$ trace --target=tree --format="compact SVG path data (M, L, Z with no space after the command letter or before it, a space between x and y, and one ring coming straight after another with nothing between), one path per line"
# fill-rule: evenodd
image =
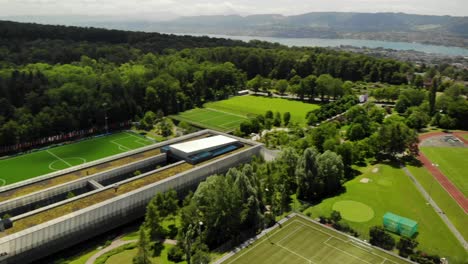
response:
M262 86L262 81L263 83L262 77L259 75L256 76L256 77L247 82L247 86L254 91L255 94L258 93L258 92Z
M304 151L303 156L299 159L296 167L297 183L297 198L308 201L312 201L316 199L321 196L323 188L324 183L319 177L318 173L318 169L317 158L319 154L316 148L309 148Z
M424 80L422 76L420 75L416 75L413 81L413 85L418 88L422 88L424 85Z
M288 126L289 122L290 122L291 116L290 112L284 112L283 115L283 122L285 126Z
M354 147L355 149L355 144L351 142L344 142L335 148L338 155L340 155L343 163L344 169L344 176L349 180L352 176L352 170L353 172L352 166L354 162L355 158L355 152Z
M151 200L147 207L146 212L144 224L143 226L147 231L148 229L149 237L153 242L160 243L159 239L164 238L164 230L162 226L161 225L162 219L159 211L153 199L153 200Z
M317 158L317 172L321 181L324 185L323 193L326 195L334 194L342 188L341 183L344 177L344 170L343 163L340 156L334 152L327 150Z
M409 238L405 237L401 237L399 241L396 246L396 247L399 251L399 255L406 258L414 253L414 249L417 247L418 243L416 240Z
M288 89L289 85L287 81L283 79L276 82L275 88L280 94L284 94Z
M150 264L152 263L151 259L150 246L149 234L148 233L142 225L139 230L139 239L137 243L137 246L138 250L136 255L133 259L133 263L136 264Z
M281 126L281 115L278 111L277 113L276 111L273 123L274 126L279 127Z
M416 132L408 127L402 120L397 117L391 116L393 117L387 118L377 133L375 138L378 145L380 151L389 155L394 156L399 153L401 153L407 149L413 148L417 144L418 140Z
M337 223L338 222L342 219L341 215L339 211L333 210L330 217L331 218L333 222Z
M371 227L369 232L370 236L370 240L369 241L372 245L380 247L387 250L392 250L395 246L395 241L393 237L387 233L383 227L377 226L373 226L375 227Z
M367 136L367 132L361 124L362 123L352 123L349 127L346 133L347 138L352 141L360 140L366 137Z
M439 78L435 77L432 79L432 83L429 96L429 113L431 116L434 115L435 111L436 98L438 87L440 83L440 82Z

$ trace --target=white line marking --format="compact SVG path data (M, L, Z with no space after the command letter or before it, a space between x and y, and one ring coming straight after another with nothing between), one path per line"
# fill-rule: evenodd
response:
M63 159L51 152L52 151L46 150L46 152L47 152L56 158L68 165L69 167L73 167L72 165Z
M6 184L6 180L5 180L1 178L0 179L1 185L0 186L5 186Z
M289 251L289 252L298 256L304 259L309 263L313 263L312 260L308 259L305 257L285 247L281 245L277 244L275 244L275 245L280 247L284 249L285 250Z
M234 116L240 117L246 119L248 118L245 116L240 115L227 112L226 112L219 110L211 108L205 108L212 111L221 113Z
M124 146L112 140L110 140L110 142L118 146L120 150L126 151L130 151L132 149L125 147L127 146Z
M322 244L324 244L335 249L336 250L337 250L343 253L359 260L366 263L371 264L373 264L363 259L352 254L347 252L327 243L328 239L327 241ZM385 260L385 258L381 257L382 258Z
M302 228L302 226L297 227L294 231L290 232L287 236L284 237L280 240L275 243L279 243L278 244L281 242L297 232L298 230Z

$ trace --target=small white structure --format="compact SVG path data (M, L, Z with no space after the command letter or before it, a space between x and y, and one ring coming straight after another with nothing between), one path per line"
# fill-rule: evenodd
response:
M248 95L249 94L249 90L241 90L236 93L239 95Z
M239 141L233 138L222 135L213 136L196 140L181 143L172 145L169 146L169 149L173 155L183 159L187 159L188 157L202 152L206 152L215 149L219 148L239 142Z

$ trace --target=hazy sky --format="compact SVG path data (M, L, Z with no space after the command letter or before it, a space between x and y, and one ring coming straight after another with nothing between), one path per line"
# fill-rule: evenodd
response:
M401 12L417 14L424 14L468 16L468 0L232 0L228 1L218 0L98 0L0 0L0 16L6 16L29 15L33 16L44 15L90 15L119 16L134 18L151 18L155 19L162 18L170 18L176 16L219 14L240 14L245 15L250 14L277 13L287 15L318 11L343 11L366 12Z

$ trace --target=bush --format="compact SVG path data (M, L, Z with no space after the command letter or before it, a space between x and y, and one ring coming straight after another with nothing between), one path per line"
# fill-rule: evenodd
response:
M387 250L392 250L395 246L395 241L393 237L385 231L383 227L377 226L373 226L375 227L371 227L369 232L370 234L370 241L369 241L372 245L380 247Z
M168 260L176 263L181 262L184 260L184 252L180 247L176 246L174 247L172 247L168 252Z

